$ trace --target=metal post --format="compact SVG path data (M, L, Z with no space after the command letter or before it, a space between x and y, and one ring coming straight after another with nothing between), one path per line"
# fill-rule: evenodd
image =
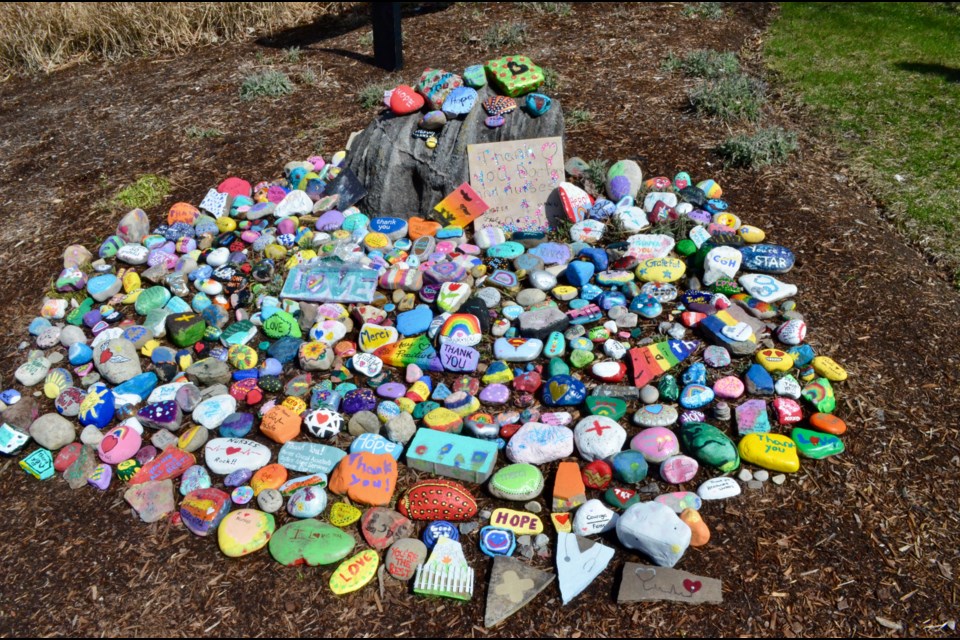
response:
M374 58L377 66L389 71L393 71L401 69L403 65L402 46L401 13L401 2L372 2L371 7L371 13L373 32Z

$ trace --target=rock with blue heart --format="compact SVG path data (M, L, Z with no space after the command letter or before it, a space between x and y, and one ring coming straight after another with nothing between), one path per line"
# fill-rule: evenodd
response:
M590 281L596 270L596 265L592 262L578 260L568 264L565 273L566 278L569 284L578 288L582 287Z

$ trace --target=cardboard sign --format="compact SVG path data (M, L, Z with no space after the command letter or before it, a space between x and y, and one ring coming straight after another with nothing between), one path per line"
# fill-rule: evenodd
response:
M291 269L286 279L280 294L282 298L315 302L368 303L372 301L377 285L377 271L372 269L353 264L329 262L298 265Z
M469 183L463 183L441 201L434 208L448 225L454 225L464 228L487 211L490 207L474 190Z
M545 138L468 145L468 155L471 186L490 207L482 219L475 223L475 228L500 227L507 232L524 231L544 231L550 229L550 221L565 215L558 197L551 197L564 177L563 143L560 137Z
M626 563L623 570L623 576L618 594L618 602L658 601L664 600L697 604L722 602L722 582L717 579L702 577L686 572L667 568L650 566L633 563Z

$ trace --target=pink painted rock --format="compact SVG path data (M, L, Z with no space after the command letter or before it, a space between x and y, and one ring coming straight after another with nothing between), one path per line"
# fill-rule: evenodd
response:
M142 437L138 432L129 426L121 425L108 430L98 446L98 455L103 462L114 465L134 457L140 449L142 442Z
M773 407L777 413L777 417L779 424L784 425L793 424L802 420L803 416L802 408L798 402L790 398L780 397L772 401Z
M697 474L699 467L698 462L693 458L683 455L677 455L669 458L662 463L660 469L660 476L667 482L674 484L681 484L692 480Z
M718 398L727 399L736 399L743 395L745 389L744 384L737 376L727 376L716 381L713 386L713 391Z
M630 448L641 453L648 462L655 463L660 463L679 453L679 442L675 434L670 429L663 427L652 427L641 431L632 438Z

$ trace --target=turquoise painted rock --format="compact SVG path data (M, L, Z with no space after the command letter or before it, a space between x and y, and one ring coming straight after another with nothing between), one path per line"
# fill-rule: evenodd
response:
M635 484L644 480L647 476L649 470L649 466L643 454L638 451L628 450L617 453L612 459L612 463L614 478L619 481L629 484Z
M803 457L814 459L821 459L842 453L845 449L844 444L840 438L832 434L797 427L791 430L791 439L796 443L798 452Z

